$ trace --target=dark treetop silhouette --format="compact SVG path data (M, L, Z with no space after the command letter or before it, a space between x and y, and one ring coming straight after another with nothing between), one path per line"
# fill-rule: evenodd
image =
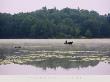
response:
M109 38L110 36L110 14L106 15L100 15L96 12L95 11L91 11L80 9L75 9L65 8L61 10L59 10L55 8L51 9L46 9L48 8L44 7L41 9L33 12L27 13L20 13L12 15L10 14L4 13L0 13L0 38L83 38L81 37L86 38Z

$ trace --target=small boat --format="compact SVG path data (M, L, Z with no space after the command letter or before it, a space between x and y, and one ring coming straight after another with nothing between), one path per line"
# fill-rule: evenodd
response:
M67 42L67 39L64 44L68 44L72 45L73 43L73 41L69 42Z

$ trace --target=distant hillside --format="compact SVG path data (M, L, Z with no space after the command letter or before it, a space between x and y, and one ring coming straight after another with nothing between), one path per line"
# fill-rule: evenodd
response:
M35 12L23 13L15 14L13 15L5 13L0 13L0 38L110 38L110 14L106 15L99 15L97 12L93 11L84 10L76 9L65 8L61 10L57 10L56 8L50 9L46 9L48 8L44 7L40 10L34 11Z

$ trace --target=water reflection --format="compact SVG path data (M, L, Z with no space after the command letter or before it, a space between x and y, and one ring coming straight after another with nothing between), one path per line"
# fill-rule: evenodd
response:
M9 41L9 43L5 41L5 42L0 41L0 64L13 64L11 63L18 64L34 65L33 66L44 68L42 69L46 70L48 68L55 69L59 67L66 69L77 68L86 68L90 66L93 67L97 66L100 62L106 62L110 64L110 45L109 40L99 41L101 40L76 40L76 41L74 40L75 43L72 45L65 45L64 42L66 40L28 40L30 41L24 40L11 40L13 41ZM15 46L20 46L19 48ZM100 43L95 43L98 42Z
M41 61L35 62L37 61L27 62L24 64L33 65L34 66L43 68L45 70L48 68L55 69L59 67L66 69L75 68L82 68L90 66L96 66L99 62L100 61L96 60L91 61L93 60L89 61L79 61L81 60L77 61L70 61L67 59L51 58L46 59L48 60Z
M31 51L27 50L14 50L16 51L12 51L14 52L10 54L12 55L6 55L6 58L5 59L0 61L0 64L13 64L11 63L18 64L22 64L31 65L42 68L45 70L48 68L55 69L59 67L66 69L76 68L80 69L78 68L86 68L90 66L93 67L98 65L100 61L101 62L105 62L109 63L110 61L110 56L106 54L105 55L103 51L103 53L95 51L84 51L86 52L82 51L36 51L32 50L34 51L30 50Z

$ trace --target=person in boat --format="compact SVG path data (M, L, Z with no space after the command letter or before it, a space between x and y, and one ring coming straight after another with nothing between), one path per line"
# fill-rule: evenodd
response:
M73 40L72 42L67 42L67 39L64 44L73 44Z
M67 39L64 44L67 44L67 42L68 44Z

